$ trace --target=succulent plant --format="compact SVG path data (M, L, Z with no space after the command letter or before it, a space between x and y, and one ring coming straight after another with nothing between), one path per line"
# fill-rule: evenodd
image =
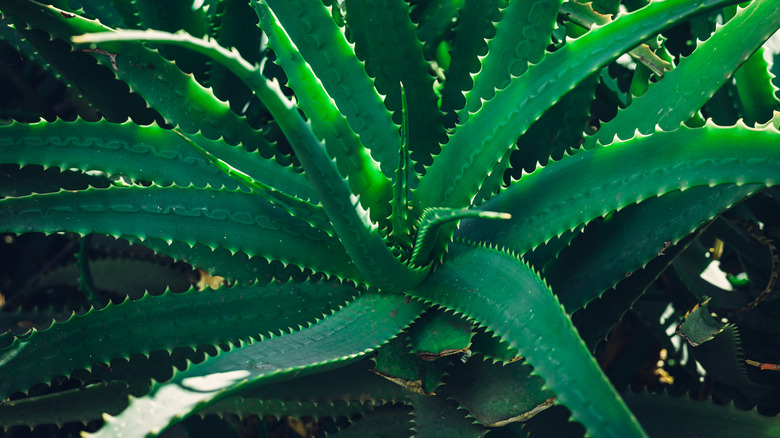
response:
M646 437L698 432L771 435L778 429L778 301L772 295L779 266L773 239L779 235L780 134L773 57L779 52L764 43L780 28L780 13L774 0L596 0L587 4L561 0L2 0L2 55L21 67L5 74L19 86L0 107L0 230L6 251L25 249L6 262L5 334L0 349L0 423L10 435L17 428L76 423L93 436L233 436L249 427L234 415L313 417L322 419L320 432L339 436L540 436ZM641 392L626 389L648 359L653 366ZM727 283L718 286L700 276L706 269L721 274Z

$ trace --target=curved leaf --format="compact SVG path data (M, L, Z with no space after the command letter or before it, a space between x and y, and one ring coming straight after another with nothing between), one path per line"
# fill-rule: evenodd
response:
M622 394L627 403L646 427L651 436L674 438L689 437L693 435L729 437L740 437L745 436L770 438L780 434L780 418L764 416L753 410L740 410L731 403L724 405L718 404L711 400L697 401L687 396L677 397L665 393L659 394L635 393L628 391ZM666 421L656 421L663 417Z
M545 386L557 394L558 400L571 410L575 419L583 424L591 436L614 437L646 436L605 376L579 336L562 306L541 279L520 260L504 252L478 247L474 248L459 244L453 244L444 264L431 274L428 280L409 293L424 300L464 314L498 335L519 351L545 380ZM494 272L491 276L484 275L486 268Z
M343 278L360 278L359 273L339 242L327 231L316 228L255 195L237 191L174 187L145 187L133 186L92 189L76 192L63 191L56 193L0 200L0 230L18 233L32 231L47 232L68 231L83 234L96 233L143 238L153 237L167 241L178 241L193 245L198 243L213 247L222 246L233 252L240 251L310 268L317 272L339 275Z
M742 126L723 128L709 124L705 127L693 129L684 126L673 132L657 131L651 136L640 136L606 146L576 153L522 178L503 192L481 207L487 210L511 213L514 219L494 223L490 228L477 227L475 221L463 222L460 234L471 240L493 242L523 253L566 231L595 218L637 202L675 190L704 185L712 186L723 183L775 185L780 171L780 149L777 145L777 132L774 128L752 129ZM543 198L538 193L547 193Z
M470 116L468 123L457 128L427 171L415 193L414 204L416 212L432 206L465 207L471 202L482 182L520 135L552 105L577 84L605 65L651 36L694 14L735 1L731 0L707 0L692 2L685 0L668 0L661 2L653 2L644 8L626 15L573 41L545 57L541 62L530 67L524 75L511 81L507 87L497 92L494 98L484 103L480 111Z
M757 0L740 10L737 16L721 27L689 56L682 59L676 68L666 74L660 82L652 85L644 95L634 98L630 107L619 111L616 117L603 125L597 134L588 140L591 146L597 138L602 144L610 143L616 135L621 138L632 136L636 130L642 133L652 132L656 124L666 130L673 129L689 118L705 104L738 67L780 27L780 15L773 0ZM713 64L713 58L720 61Z
M147 397L131 400L130 406L120 416L108 418L106 425L93 436L97 437L106 436L144 437L148 433L159 433L188 413L196 411L231 395L258 385L323 371L354 361L391 339L419 315L423 306L416 302L405 303L403 296L393 295L364 294L339 311L304 330L237 348L176 374L170 382L156 385Z
M248 286L189 292L176 294L168 292L160 296L145 295L142 299L109 306L54 324L43 332L34 330L25 337L18 337L7 347L0 351L0 360L5 370L14 369L13 373L5 372L0 375L0 397L4 399L15 391L27 391L35 382L47 382L60 375L69 376L73 371L136 353L146 354L154 350L224 343L254 336L271 337L307 322L312 323L352 299L358 292L349 284L308 282L277 284L262 287Z
M113 176L125 176L133 180L151 181L161 185L174 184L184 186L192 184L199 187L209 186L216 188L223 186L232 190L242 187L233 179L226 176L193 149L173 131L154 125L142 126L129 122L118 124L105 121L89 122L82 120L71 122L58 120L54 122L41 122L32 124L14 123L0 127L0 148L3 162L21 164L39 164L45 167L55 166L61 169L99 170ZM317 196L305 176L255 153L247 153L244 149L207 139L198 133L191 136L198 144L219 155L225 161L257 177L271 187L306 200L317 201Z

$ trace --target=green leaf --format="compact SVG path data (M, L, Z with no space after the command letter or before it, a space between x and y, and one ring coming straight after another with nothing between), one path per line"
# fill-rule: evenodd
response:
M505 88L513 77L521 76L528 68L529 63L534 64L540 62L550 41L551 34L562 0L514 0L503 10L501 20L497 23L495 37L488 41L488 55L482 61L481 69L474 76L474 86L466 95L466 106L459 114L460 124L465 123L471 113L478 111L482 106L482 100L490 100L495 94L495 90Z
M523 253L566 231L595 218L637 202L675 190L707 185L712 186L723 183L774 185L780 168L780 148L776 148L777 131L772 128L757 130L741 126L722 128L709 124L702 128L691 129L683 126L672 132L655 131L654 135L637 137L610 145L576 153L522 178L502 193L479 208L487 210L511 213L513 219L493 223L492 228L478 227L472 219L461 224L460 236L476 241L490 241ZM538 193L546 193L541 199Z
M113 415L117 415L127 406L126 393L127 386L124 382L115 381L107 383L102 382L84 387L32 398L0 402L0 423L6 431L15 426L26 426L32 429L40 425L48 425L52 424L60 426L72 422L84 422L101 419L104 412Z
M162 41L181 44L196 50L208 53L246 81L262 99L283 129L313 185L320 195L321 202L343 244L361 271L371 280L373 285L389 291L406 289L420 283L425 275L425 270L409 267L398 259L390 250L370 219L369 214L359 206L360 197L351 192L346 179L340 175L335 163L331 160L320 141L315 138L310 125L305 123L298 112L281 94L278 85L256 74L256 70L233 52L229 52L210 41L197 40L186 35L173 35L154 31L136 32L127 31L113 34L84 35L75 39L81 42L97 42L143 38L154 41ZM287 45L287 55L300 57L293 50L290 42L272 14L266 7L258 3L258 14L267 34L281 46ZM369 204L385 198L382 188L365 193ZM308 70L303 63L297 63L298 71L305 75ZM380 182L389 180L380 175ZM362 172L358 174L365 176L371 172Z
M497 335L492 332L488 331L483 327L477 327L474 335L472 339L472 346L471 350L475 353L479 354L494 362L509 363L518 360L522 358L517 350L504 341Z
M480 423L490 427L499 427L516 421L526 421L538 413L552 406L556 396L548 390L543 389L544 382L538 375L532 375L532 368L519 361L504 365L492 364L480 358L472 358L463 365L454 368L445 380L444 390L446 394L456 400L474 416Z
M730 2L732 0L708 0L693 3L686 0L652 2L647 7L626 15L573 41L545 57L541 62L530 67L526 74L511 81L506 88L497 92L495 97L484 104L479 112L471 116L466 124L458 127L425 175L415 193L414 204L416 212L432 206L465 207L470 203L483 181L519 136L553 104L577 84L602 67L651 36L692 15Z
M70 46L64 43L52 44L50 34L43 30L27 27L18 23L15 30L8 29L13 33L13 37L5 36L4 39L20 46L20 50L27 57L49 70L58 78L69 85L78 95L82 96L95 111L108 120L115 122L123 122L130 118L138 124L148 124L154 122L163 123L163 117L153 109L147 107L147 103L139 95L134 93L108 69L100 65L93 56L86 52L72 51ZM13 20L12 16L7 15L6 20Z
M442 123L442 114L438 107L438 99L434 91L434 80L428 71L430 67L423 54L423 47L417 36L416 29L409 15L409 7L406 2L399 0L351 0L345 2L347 26L350 38L355 44L355 54L365 62L366 72L375 79L375 86L378 92L385 96L385 106L394 113L395 122L401 122L402 104L398 97L400 93L399 83L402 83L408 100L408 120L409 124L407 145L411 151L411 159L422 165L430 165L433 156L441 151L439 144L445 142L446 138Z
M227 104L217 99L210 90L203 87L190 75L185 74L172 62L165 59L156 52L147 48L140 42L118 42L102 44L98 52L91 52L100 63L108 67L120 79L128 84L132 90L142 96L148 103L162 114L167 122L180 127L186 133L202 132L208 139L217 139L221 137L230 144L242 143L247 147L258 149L264 157L279 156L275 148L264 139L261 133L250 126L246 119L238 116L232 112ZM87 33L108 32L112 30L98 23L73 14L65 16L56 8L22 0L10 0L3 3L3 12L11 16L23 17L30 26L44 30L54 37L70 42L71 37Z
M745 410L737 408L732 402L725 405L717 403L711 399L701 401L692 399L688 396L677 397L666 393L658 394L636 393L627 390L623 395L627 403L646 427L651 436L678 438L688 437L696 435L704 436L737 437L747 436L771 438L780 433L780 419L776 416L765 416L754 410ZM662 417L666 421L656 421Z
M440 248L435 248L435 244L439 237L439 229L446 224L466 218L470 217L482 219L493 219L506 220L511 219L511 216L506 214L487 211L462 209L434 208L425 210L417 226L418 232L412 255L412 263L418 266L426 266L432 253ZM434 255L439 256L439 252L437 250Z
M28 164L38 164L47 167L55 166L61 169L99 170L111 176L122 176L138 181L148 181L163 185L174 184L184 186L192 184L199 187L211 186L215 188L224 187L233 190L243 186L225 175L194 150L174 132L156 125L142 126L129 122L118 124L105 121L89 122L80 119L73 122L60 121L29 124L15 123L0 127L0 147L3 151L0 160L5 163ZM317 201L317 196L306 177L290 168L281 166L275 161L263 158L256 153L248 153L243 148L230 146L222 142L210 140L199 134L191 134L190 138L228 163L260 178L265 184L305 200Z
M197 37L202 37L208 33L208 20L204 7L194 8L192 0L170 0L163 2L152 0L134 0L134 4L138 9L138 15L143 28L174 32L180 30ZM207 80L205 76L209 69L208 58L198 54L175 47L159 47L158 52L167 59L174 61L183 72L190 73L202 84Z
M42 193L55 192L61 189L72 190L82 190L88 187L95 187L106 188L112 183L105 175L91 175L69 170L62 171L56 168L48 168L44 169L40 166L34 165L29 165L22 167L12 164L0 164L0 197L13 197L24 196L33 193Z
M545 386L558 395L558 400L571 410L575 419L584 425L591 436L610 437L646 436L607 379L577 333L565 311L550 290L538 276L520 260L510 254L490 249L453 244L445 263L432 273L428 280L409 294L464 314L498 335L519 351L545 380ZM492 271L492 275L485 275L486 266Z
M466 0L464 7L460 9L455 31L455 37L450 50L451 61L445 73L445 79L442 91L441 109L447 115L446 126L452 126L456 121L456 115L466 104L465 93L475 85L471 75L480 71L480 58L488 53L488 45L486 41L496 35L493 23L501 17L501 0Z
M359 278L354 265L336 238L330 236L328 232L314 227L255 195L237 191L157 186L145 187L134 186L93 189L76 192L61 191L57 193L16 198L7 198L0 201L0 228L5 231L18 233L31 231L46 232L69 231L81 234L98 233L120 236L131 236L143 239L151 237L169 242L178 241L192 245L199 243L213 247L222 246L233 252L238 251L311 268L315 271L338 275L344 278Z
M292 380L267 384L242 392L244 396L262 399L278 399L284 401L316 402L365 401L371 404L382 404L395 401L406 402L411 395L409 391L372 371L375 365L374 358L367 358L332 370L300 377ZM389 345L385 344L384 349Z
M374 359L375 366L371 371L401 387L411 395L415 393L430 396L440 383L443 372L436 373L435 379L430 385L426 385L429 381L426 374L430 365L419 358L409 350L409 337L405 334L395 338L379 349L377 355Z
M328 402L324 403L312 402L287 402L276 400L267 400L234 396L222 400L198 412L197 415L204 417L210 414L224 415L229 414L235 414L242 418L249 415L257 415L261 417L267 415L272 415L278 418L289 416L298 418L305 417L323 418L328 417L336 418L345 417L349 418L359 415L365 416L374 409L370 406L358 401L350 402Z
M761 46L739 68L735 73L734 77L746 125L752 125L758 123L765 123L773 117L773 113L780 108L777 100L774 95L775 90L771 83L771 77L768 64L765 59L765 50ZM776 27L780 27L779 20Z
M479 205L491 198L506 184L510 176L515 179L521 178L523 172L531 172L539 166L545 166L552 160L557 161L581 144L590 114L590 108L598 81L597 74L584 80L557 102L535 122L531 126L528 131L517 140L515 147L508 151L482 184L472 204Z
M726 324L715 320L708 308L707 301L698 304L690 311L685 316L683 320L678 326L677 333L690 344L695 347L703 343L711 340L725 329Z
M144 437L148 433L160 433L183 416L251 387L326 370L356 360L389 340L418 316L424 307L416 302L404 303L404 297L397 295L364 294L337 312L305 330L255 343L226 352L175 375L171 381L154 387L147 397L131 400L130 406L120 416L108 418L104 427L91 437L109 436Z
M414 436L420 438L432 438L444 436L455 438L477 438L483 436L485 432L485 428L474 423L472 419L466 416L466 412L460 409L454 401L440 397L433 397L421 395L413 395L412 400L413 410Z
M277 57L277 63L283 68L292 88L296 91L296 98L300 107L309 118L310 126L302 126L297 111L293 112L292 104L286 101L282 109L274 102L268 102L269 98L262 99L281 126L300 160L314 153L314 147L311 140L305 142L295 130L312 131L325 142L327 154L315 153L322 156L322 160L312 162L305 171L317 178L314 165L335 167L327 173L337 170L339 177L346 179L352 192L372 215L374 221L383 221L390 215L389 202L392 197L390 174L385 175L364 147L311 68L298 51L295 44L269 8L263 3L257 2L254 6L262 27ZM231 68L245 80L251 79L254 75L243 73L238 68ZM314 186L335 184L336 182L317 181ZM262 95L258 89L263 83L252 86L256 93ZM397 155L395 147L393 153L394 167ZM335 164L331 163L330 156L335 160ZM307 150L301 149L308 143Z
M591 146L597 138L602 144L610 143L614 137L625 138L634 135L635 129L644 134L649 133L658 125L665 130L674 129L681 123L689 118L705 104L738 67L780 27L780 14L776 14L776 4L770 0L756 0L740 10L737 16L721 27L706 42L702 42L692 55L682 59L677 67L656 84L653 84L643 96L635 98L627 109L619 111L616 117L602 126L597 135L588 142Z
M257 18L248 1L240 0L226 0L220 2L208 11L213 13L211 20L212 29L211 34L220 46L236 49L244 59L251 63L260 63L265 54L262 45L262 32L257 25ZM254 109L259 103L249 87L241 81L238 77L223 66L217 63L211 62L207 73L208 83L218 98L228 101L235 112L240 113L252 111L262 111L261 114L267 114L264 108Z
M15 338L11 344L0 352L1 361L4 371L0 377L0 396L4 398L16 391L26 391L36 382L48 382L60 375L70 375L73 371L136 353L147 354L154 350L222 343L255 337L272 337L307 323L313 323L353 298L357 293L353 286L334 282L271 284L264 287L224 287L217 291L207 290L175 294L168 292L160 296L145 295L142 299L109 306L80 315L41 331L33 330L28 336Z
M636 205L632 205L601 220L592 222L555 258L545 265L542 273L564 306L572 312L580 308L657 257L666 257L665 251L718 214L758 190L759 186L753 185L741 186L724 185L715 187L694 187L683 192L672 192L661 197L648 199Z
M471 324L461 317L440 311L431 311L428 315L412 327L410 331L410 345L412 353L425 360L433 361L447 355L462 353L470 347L473 334Z
M322 84L328 96L332 98L339 110L354 132L358 134L363 145L370 150L374 159L380 163L383 172L388 178L392 176L396 165L397 152L400 147L400 137L389 113L385 107L371 80L342 32L335 23L327 9L318 2L302 0L264 0L274 13L305 61ZM260 8L257 2L254 7Z
M381 407L370 413L361 419L351 424L334 435L338 438L363 438L376 433L376 431L382 431L389 436L410 436L412 426L410 422L412 418L409 407L402 404L390 404Z

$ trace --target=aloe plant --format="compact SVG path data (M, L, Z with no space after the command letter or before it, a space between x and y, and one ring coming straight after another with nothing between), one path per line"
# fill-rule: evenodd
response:
M732 0L598 1L586 5L558 0L439 1L359 0L50 1L6 0L1 3L3 48L24 66L41 65L51 83L68 85L46 93L73 108L68 114L32 109L33 75L15 75L28 93L3 104L0 224L7 245L57 249L61 255L35 276L26 257L7 263L18 268L2 314L7 331L0 352L0 424L6 428L77 422L95 436L202 435L241 429L233 414L322 418L328 432L343 436L534 436L538 433L614 437L671 436L675 429L705 433L777 433L776 382L744 363L771 363L778 314L772 292L777 275L778 191L780 156L773 49L763 44L780 28L780 13L774 0ZM668 330L708 295L710 308L731 322L706 334L689 319L680 334L713 340L693 349ZM650 352L667 354L668 395L625 389ZM699 276L713 260L720 260L736 292L727 293ZM630 318L644 320L644 340L621 345L617 335ZM624 353L619 363L607 359L615 347ZM675 396L697 390L698 400ZM724 253L707 251L726 242ZM753 343L740 346L738 332ZM681 417L659 423L659 415Z

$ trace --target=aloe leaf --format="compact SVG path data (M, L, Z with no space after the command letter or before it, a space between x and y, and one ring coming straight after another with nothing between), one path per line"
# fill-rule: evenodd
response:
M402 142L399 152L399 161L395 173L391 218L392 226L391 234L394 238L401 239L403 244L410 245L409 237L410 231L410 226L408 214L409 176L413 172L409 151L409 116L408 111L407 98L404 86L401 83L400 88L401 95L402 117L401 132Z
M296 378L292 380L267 384L242 392L243 396L261 399L277 399L289 402L315 402L366 401L370 404L384 404L388 402L408 402L411 392L372 371L374 367L374 358L366 358L354 363L328 371Z
M692 15L734 1L730 0L708 0L693 3L685 0L674 0L652 3L638 11L624 15L610 23L568 43L558 50L545 56L541 62L530 67L524 75L511 81L506 88L497 92L495 97L484 104L478 113L471 115L467 123L457 128L421 181L414 198L415 210L420 211L429 206L464 207L470 203L483 181L505 153L541 114L577 84L602 67L651 36Z
M538 413L552 406L555 400L555 394L543 388L545 382L537 375L532 375L532 367L519 361L504 365L492 364L480 358L472 358L463 365L455 367L445 379L445 383L453 382L444 386L443 391L447 396L456 400L474 416L480 423L490 427L499 427L513 422L526 421Z
M277 61L284 70L292 88L296 90L296 96L300 106L310 118L311 127L318 136L324 140L328 154L336 160L337 171L348 179L352 192L357 195L361 204L367 208L375 221L384 221L391 213L389 201L392 197L391 179L382 173L377 164L370 156L335 105L315 74L297 50L295 45L272 12L264 3L257 2L254 6L262 27L269 40L269 44L274 50L277 56ZM285 133L291 142L297 137L285 129ZM293 145L297 155L301 158L302 152ZM327 154L323 154L323 159L331 160ZM307 171L311 174L313 163ZM280 122L285 120L275 116ZM319 181L315 186L323 184Z
M237 396L233 396L218 402L198 412L197 415L204 417L210 414L216 414L222 416L228 414L235 414L242 418L251 415L263 416L270 415L280 418L287 416L298 418L306 417L321 418L329 417L333 418L344 417L351 418L359 415L364 416L373 411L373 407L358 401L350 402L341 401L320 403L316 402L288 402L271 399L267 400Z
M519 179L523 172L531 172L539 166L545 166L552 160L556 161L581 144L590 114L590 108L598 82L598 75L593 75L580 83L557 102L535 122L531 126L528 131L519 138L512 150L508 150L483 183L472 204L480 205L500 191L510 178Z
M266 50L261 46L262 40L262 31L257 25L257 18L248 1L240 0L226 0L219 2L207 12L212 13L211 22L212 31L210 33L220 46L235 48L248 63L261 63ZM218 63L210 62L209 69L207 73L208 83L218 98L228 101L235 112L239 114L264 111L257 98L253 94L250 88L245 84L233 73Z
M310 125L306 124L290 102L281 96L277 86L261 76L239 56L210 42L194 39L186 35L175 35L152 31L138 32L127 31L83 36L76 40L83 42L93 42L143 38L149 40L179 43L191 48L207 52L248 82L268 107L289 139L311 182L320 195L321 202L343 244L363 273L372 280L372 284L383 289L405 289L419 283L425 275L425 271L406 266L392 254L365 211L358 204L361 198L351 193L346 180L340 175L336 165L313 134ZM261 21L270 37L284 42L284 30L279 28L267 8L259 7ZM369 190L365 198L372 200L371 194L377 192ZM381 181L390 182L380 174ZM360 172L364 177L371 172Z
M427 59L433 59L434 55L443 39L449 36L449 32L457 21L458 11L465 5L465 0L433 0L425 2L416 2L411 12L413 22L417 23L417 36L420 41L424 43L424 51ZM438 67L446 69L447 65L441 65Z
M50 34L42 30L28 27L22 22L17 22L15 30L9 29L14 37L4 36L5 41L21 40L14 43L25 56L52 72L54 76L70 86L76 93L84 98L88 105L109 121L123 122L130 118L140 124L148 124L154 121L163 122L163 117L149 107L139 95L134 93L111 72L97 62L93 56L85 52L73 52L67 44L50 44ZM6 15L5 21L13 21L12 16Z
M360 278L350 259L337 240L329 236L330 232L318 229L254 195L236 191L172 187L136 187L93 189L73 193L64 191L58 193L0 200L0 226L5 231L21 233L31 231L46 232L69 231L82 234L99 233L117 236L134 236L141 239L152 237L168 241L180 241L192 245L199 243L213 247L221 246L228 249L310 268L316 272L324 272L350 278Z
M655 131L654 135L637 137L610 145L576 153L522 178L505 191L481 207L487 210L511 213L514 219L498 222L491 227L477 230L473 221L461 223L462 235L471 240L494 242L523 253L566 231L595 218L637 202L675 190L704 185L712 186L723 183L774 185L780 168L780 150L777 146L777 131L773 128L753 129L742 126L723 128L708 123L706 127L691 129L683 126L672 132ZM548 194L536 207L540 189ZM631 169L626 169L625 163L633 163Z
M221 354L175 375L171 381L154 386L149 395L139 399L132 399L128 408L117 417L109 417L104 427L92 436L116 436L144 437L148 433L160 433L182 417L250 387L322 371L357 360L395 336L419 315L423 306L416 302L404 303L404 297L397 295L364 294L340 310L304 330L254 343Z
M774 95L775 90L771 83L772 76L769 71L769 67L764 55L765 50L760 46L739 68L735 73L734 77L746 125L752 125L759 123L765 123L773 117L773 112L779 108L778 102ZM780 28L780 20L776 26Z
M410 330L410 351L425 361L433 361L445 356L464 352L470 347L473 334L471 324L461 317L440 311L431 311L427 316L413 326Z
M566 153L581 146L591 115L590 107L594 99L599 80L598 75L593 75L581 82L547 111L518 139L516 150L512 151L511 163L512 167L511 174L514 179L521 178L523 172L532 172L538 165L545 166L551 161L559 161Z
M40 166L30 165L22 167L12 164L0 164L0 197L15 197L38 193L56 192L61 189L72 190L81 190L91 187L107 188L112 182L104 175L95 175L85 174L79 171L63 170L55 168L44 168Z
M714 187L694 187L683 192L674 192L630 206L609 216L602 221L590 223L580 235L554 259L545 265L542 273L561 302L571 312L577 310L606 291L635 271L645 267L653 258L666 256L665 251L718 214L758 190L760 186L754 185L737 186L725 185Z
M489 211L462 209L457 210L444 208L431 208L424 212L417 226L418 230L412 255L412 264L419 266L423 266L427 264L437 241L439 229L446 224L466 218L470 217L482 219L495 219L506 220L511 219L511 215Z
M0 145L3 163L37 164L47 167L55 166L61 169L100 170L109 175L153 182L162 185L174 184L184 186L192 184L199 187L211 186L217 188L221 186L234 190L243 187L214 167L210 162L195 151L173 131L155 125L141 126L129 122L118 124L105 121L89 122L80 119L73 122L58 120L54 122L41 122L32 124L14 123L0 127ZM305 176L255 153L248 153L240 147L232 147L221 142L210 140L199 134L193 134L188 137L214 154L219 154L221 159L261 179L267 185L303 199L316 202L318 198Z
M254 193L262 197L274 205L283 209L292 216L298 217L318 228L326 230L331 228L327 218L320 206L279 190L259 180L218 158L187 136L176 131L180 136L214 166L232 178L242 183Z
M758 0L741 9L736 17L718 29L707 41L700 43L698 48L688 58L683 58L675 69L667 74L657 84L653 84L643 96L635 98L627 109L619 111L617 116L609 122L601 126L600 131L588 142L592 145L596 138L603 144L611 142L614 136L626 138L634 134L635 129L644 134L651 132L656 124L666 130L675 128L690 117L705 104L738 67L780 27L780 16L773 1ZM723 60L713 63L713 59Z
M138 9L138 15L143 27L163 31L174 31L181 30L196 37L204 37L208 31L208 21L205 7L194 7L192 0L170 0L163 2L152 0L135 0L134 4ZM158 51L162 56L175 62L179 69L194 76L201 84L207 81L206 75L209 70L209 62L208 58L196 53L176 47L159 47Z
M724 405L709 399L700 401L692 399L688 396L673 396L665 392L660 394L637 393L628 390L622 394L625 401L643 422L651 435L673 438L689 437L693 435L712 436L745 436L770 438L780 434L780 419L776 416L765 416L754 410L737 409L733 402ZM658 422L657 418L664 418L666 421Z
M458 409L457 402L441 397L430 397L416 394L412 396L414 438L431 438L443 436L455 438L479 438L485 434L485 427L474 423L472 419L467 416L464 410Z
M494 363L511 363L522 358L518 351L494 333L487 330L483 327L477 327L474 335L472 339L472 346L471 350L475 353L481 355Z
M89 257L89 245L91 234L80 238L80 247L78 253L76 253L76 264L79 269L80 273L79 277L80 289L89 303L96 308L104 307L108 301L105 297L99 294L95 288Z
M457 114L466 104L465 92L472 89L475 84L471 76L480 70L480 57L485 56L488 51L487 41L495 35L494 22L499 20L501 16L500 9L502 2L498 0L482 1L478 0L465 0L464 7L460 9L455 30L455 36L450 51L451 61L445 72L445 81L441 92L442 96L441 109L446 114L445 125L451 127L457 120Z
M261 133L252 128L246 120L232 112L227 104L218 100L210 90L204 88L191 76L184 73L172 62L165 59L139 42L105 43L97 52L91 52L99 62L107 67L164 116L166 120L188 133L202 132L208 139L216 139L221 136L231 144L243 143L245 147L259 149L264 158L274 156L284 159L263 137ZM112 30L97 22L72 14L61 14L59 9L22 0L10 0L3 3L3 12L13 17L23 17L30 26L44 30L52 36L69 42L72 36L88 33L107 32Z
M444 374L447 361L442 361L432 364L423 360L409 351L410 338L405 334L395 338L379 349L376 356L373 360L375 364L371 371L404 389L409 395L418 394L429 396L433 396L437 387L441 384L441 378ZM431 369L437 369L435 373L430 373ZM428 374L434 375L432 380Z
M401 404L392 404L383 406L368 414L363 418L350 424L349 427L342 429L334 436L338 438L363 438L376 433L376 431L382 431L389 436L409 436L413 433L411 421L412 419L409 406Z
M82 256L80 248L76 262L53 268L41 276L29 289L42 290L65 286L76 288L85 286L84 280L80 278L83 270L81 266L82 260L87 262L92 278L93 286L98 290L94 291L114 298L121 297L122 301L128 296L132 299L138 299L148 292L154 294L162 293L166 286L174 292L182 292L193 286L190 277L196 275L190 267L184 264L166 263L160 257L145 259L134 259L127 256L122 259L95 255L95 257ZM81 239L82 248L86 240L92 240L93 234ZM93 303L94 307L101 308L107 303L103 302L99 304ZM138 274L143 271L143 275Z
M417 37L416 29L409 15L409 4L399 0L353 0L345 2L347 27L351 38L354 42L356 55L365 62L366 72L375 79L375 86L378 92L385 96L385 105L394 115L394 120L398 122L403 107L398 98L400 91L399 83L402 83L409 103L407 116L409 124L407 146L411 151L411 159L422 165L430 165L433 156L441 151L439 144L446 141L441 112L438 107L438 98L434 91L434 80L428 71L430 67L423 54L423 45Z
M129 236L124 237L143 246L151 249L157 253L166 255L178 261L182 261L204 270L210 274L222 276L230 283L237 282L243 285L259 282L265 284L275 281L286 281L292 275L291 271L296 274L300 274L301 268L290 265L284 266L280 261L270 261L258 255L249 256L245 251L234 252L222 246L211 247L197 242L193 245L180 241L169 242L158 238L150 238L140 239Z
M537 63L541 60L550 41L552 31L562 0L515 0L509 2L496 26L496 36L488 41L489 55L482 60L481 68L474 77L474 86L466 95L466 106L459 114L460 124L465 123L471 113L478 111L482 106L482 100L490 100L495 94L495 90L505 88L513 77L521 76L527 70L529 63Z
M193 290L183 294L166 293L160 296L145 295L142 299L109 306L55 324L43 331L34 331L27 336L17 338L1 352L4 370L14 369L13 373L4 373L0 380L0 393L4 398L16 391L25 391L36 382L49 381L58 375L68 375L76 370L136 353L146 354L154 350L222 343L255 336L272 337L302 323L312 323L354 297L357 293L352 285L333 282L276 284L263 287L247 286L200 292ZM177 318L178 312L186 312L187 318Z
M123 382L115 381L109 383L101 382L84 387L36 397L11 401L0 402L0 423L6 431L15 426L26 426L32 429L40 425L62 425L72 422L84 422L100 419L104 412L115 415L121 412L127 405L126 395L127 385Z
M666 249L662 257L657 257L651 261L643 268L625 274L626 277L613 288L602 293L600 297L592 300L584 307L573 313L571 318L582 338L591 351L595 351L600 342L604 341L615 325L619 323L625 314L630 310L636 310L634 306L637 301L644 297L647 291L652 290L654 283L692 243L699 233L695 233L676 244Z
M500 336L523 355L545 381L545 386L556 394L559 401L571 410L575 419L584 425L590 436L613 437L646 436L605 376L579 336L562 306L541 279L521 261L512 255L492 249L453 244L447 257L447 261L431 274L428 280L412 291L410 295L464 314ZM485 267L490 267L494 275L484 276Z
M775 392L771 386L754 382L748 375L742 349L739 333L734 325L727 325L724 330L709 341L701 344L692 350L695 357L715 380L730 387L736 388L754 404L771 396Z
M300 54L322 84L326 92L333 100L353 131L358 134L363 145L369 149L388 178L392 176L400 143L397 128L365 70L342 32L335 23L326 7L319 3L303 0L264 0L294 43ZM260 9L259 2L254 8Z

